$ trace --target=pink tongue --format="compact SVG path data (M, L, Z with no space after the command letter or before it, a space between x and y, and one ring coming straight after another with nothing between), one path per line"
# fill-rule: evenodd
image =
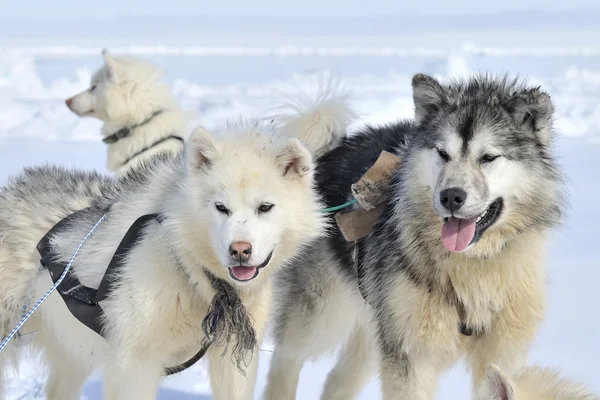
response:
M454 252L462 251L467 248L473 239L475 233L476 219L459 219L451 216L448 221L443 225L441 233L443 244L447 250Z
M231 270L233 274L238 280L243 281L249 280L253 278L256 272L256 267L232 267Z

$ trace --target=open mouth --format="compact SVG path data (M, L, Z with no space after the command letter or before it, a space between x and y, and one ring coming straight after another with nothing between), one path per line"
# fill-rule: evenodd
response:
M459 252L464 250L471 244L479 240L484 231L493 225L499 218L502 212L503 206L503 199L499 198L492 202L482 214L474 218L466 219L462 219L454 217L450 217L444 218L444 224L442 228L442 243L447 250L454 252Z
M245 266L241 265L237 266L229 267L229 274L231 278L237 281L244 282L250 281L256 278L259 274L261 269L267 266L271 259L273 254L273 250L262 263L257 266Z

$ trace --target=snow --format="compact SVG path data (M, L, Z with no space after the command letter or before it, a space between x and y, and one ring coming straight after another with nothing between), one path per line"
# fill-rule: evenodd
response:
M166 78L183 107L197 111L198 121L209 128L221 123L225 118L259 114L271 108L279 91L312 90L319 73L335 75L355 93L354 103L362 118L358 124L387 122L413 116L410 86L411 74L420 71L442 77L456 77L479 71L507 72L528 77L531 84L542 85L556 102L556 123L559 156L568 178L571 205L565 225L553 235L548 260L549 313L531 352L532 361L560 367L567 375L586 381L593 389L600 391L600 382L595 367L600 355L600 322L597 311L600 305L595 279L600 277L600 257L595 250L600 213L598 181L600 177L600 30L587 25L578 31L575 21L563 30L551 33L547 26L544 33L520 25L518 29L484 28L456 32L445 25L437 31L421 32L412 36L401 30L383 35L346 32L341 34L269 36L263 32L246 35L243 30L218 37L175 30L176 34L136 36L128 32L106 39L98 30L70 40L64 26L47 31L33 29L19 36L0 30L0 183L24 166L48 162L105 170L105 148L99 139L100 122L90 119L79 119L66 108L64 99L86 88L92 73L101 64L100 49L108 43L113 52L139 55L157 63L167 72ZM189 370L164 380L159 399L211 399L204 362ZM43 399L44 372L34 359L10 382L9 399ZM298 399L317 399L333 360L332 355L308 364L301 372ZM437 399L469 398L470 382L463 365L459 365L443 376ZM260 396L265 383L272 346L268 339L261 347L256 399ZM83 399L101 400L101 379L94 375L85 387ZM359 399L380 399L378 379L373 378ZM311 26L302 26L307 33Z

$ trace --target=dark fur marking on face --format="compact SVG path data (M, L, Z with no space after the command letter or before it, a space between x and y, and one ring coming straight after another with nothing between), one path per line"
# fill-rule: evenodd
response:
M464 117L458 129L458 133L462 140L462 146L461 150L463 155L466 155L468 151L468 146L474 135L475 121L474 115L475 109L470 109Z

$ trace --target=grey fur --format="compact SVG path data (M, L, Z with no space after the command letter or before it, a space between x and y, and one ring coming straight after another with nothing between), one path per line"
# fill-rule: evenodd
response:
M542 313L535 297L518 309L531 327L505 349L497 349L492 338L500 334L496 322L511 303L502 293L515 289L514 301L529 301L525 290L502 287L503 274L529 274L506 264L504 256L531 243L533 258L540 257L539 238L562 222L566 201L563 179L552 150L552 121L554 109L550 96L539 88L528 87L523 81L502 76L480 75L443 84L428 75L416 74L412 81L416 120L378 128L368 128L347 139L337 148L319 160L317 180L325 198L340 200L339 193L350 199L350 183L357 180L374 161L381 150L396 151L402 158L402 163L394 179L393 194L373 232L361 241L362 282L369 306L362 299L351 257L352 245L344 242L339 232L333 232L327 243L316 243L293 271L280 277L281 290L275 329L276 346L265 399L293 398L298 375L305 360L318 356L343 341L348 340L336 367L329 375L322 399L350 399L357 395L374 370L370 369L374 355L361 349L368 348L368 341L358 342L347 333L360 329L371 331L378 346L384 399L432 399L439 373L455 361L457 343L473 343L466 355L473 359L474 383L481 380L482 369L477 360L495 360L501 354L511 355L501 361L511 365L525 355ZM469 253L451 253L441 245L440 232L445 214L438 200L441 189L460 185L468 193L467 210L457 212L458 218L472 218L485 212L499 190L505 203L499 224L475 237ZM479 145L500 151L502 163L512 180L499 189L485 176L492 173L503 176L482 154ZM514 286L530 285L534 294L542 297L543 278L538 266L531 266L530 282L514 282ZM489 281L475 281L483 268L489 268L499 286L484 290ZM425 182L428 169L424 165L433 165L439 174L432 183ZM461 337L458 327L462 322L475 332L470 338ZM431 305L433 322L418 314ZM446 342L434 337L436 324L447 327L439 334ZM443 151L457 145L447 160ZM420 329L432 336L415 338ZM485 355L474 349L492 346ZM485 299L493 293L499 290L497 299ZM465 310L464 322L460 318L460 308ZM348 183L336 176L350 176Z

